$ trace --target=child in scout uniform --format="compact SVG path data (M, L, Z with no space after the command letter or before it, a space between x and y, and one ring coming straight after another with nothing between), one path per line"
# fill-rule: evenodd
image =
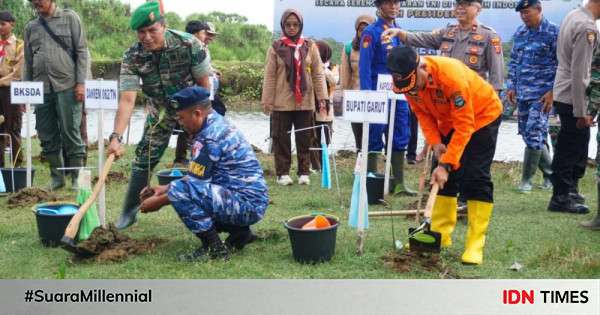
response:
M467 198L468 220L468 228L462 262L466 264L481 264L483 260L483 249L493 207L493 184L491 180L490 168L495 151L498 131L501 120L502 104L493 86L487 82L460 61L449 57L427 56L421 58L411 47L393 48L386 63L394 79L394 89L396 93L404 93L421 126L427 142L432 146L439 163L432 175L432 183L439 183L440 189L433 208L431 229L442 234L442 246L449 247L452 243L451 234L455 227L457 216L457 196L459 192Z
M142 200L140 210L145 213L159 210L163 206L171 204L186 227L201 239L202 245L194 252L180 256L180 260L189 261L212 259L227 259L230 250L240 250L246 245L256 239L249 227L263 219L268 203L268 191L261 167L250 145L239 131L219 114L213 111L209 98L210 92L205 88L194 86L182 90L174 95L178 121L189 134L194 135L191 147L191 159L187 176L172 182L168 185L145 189L140 196ZM219 237L218 232L229 233L224 245Z

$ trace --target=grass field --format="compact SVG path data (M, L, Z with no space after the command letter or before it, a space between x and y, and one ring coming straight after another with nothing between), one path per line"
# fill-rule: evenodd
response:
M275 185L273 176L268 177L272 202L263 221L252 228L265 239L247 246L242 252L234 254L229 262L183 263L176 261L177 254L195 249L200 243L182 224L171 207L165 207L160 212L138 216L138 222L125 233L134 238L156 237L166 240L151 253L133 257L122 263L71 262L69 253L59 248L44 248L39 241L35 219L30 207L8 208L6 196L0 199L0 279L53 279L57 278L78 279L126 278L131 279L179 278L208 278L341 279L350 278L371 279L394 278L414 278L437 279L445 275L416 266L408 272L398 272L383 263L381 257L392 252L392 223L397 238L405 242L407 228L415 225L414 220L402 217L378 219L371 219L364 255L356 256L356 231L348 227L346 220L352 182L351 169L354 164L354 159L339 159L338 164L342 190L340 199L335 188L330 191L320 188L320 175L312 175L312 186L294 186L282 187ZM495 164L493 170L496 203L486 245L484 263L480 266L463 266L460 262L466 229L465 221L459 221L455 231L453 247L442 252L440 262L453 277L465 278L600 278L600 233L584 230L577 226L580 221L591 218L592 214L584 216L546 212L550 192L537 190L528 195L519 194L514 189L520 177L520 167L516 164ZM288 236L282 222L290 217L313 212L320 211L338 215L342 220L337 236L336 254L331 262L317 265L300 265L293 260ZM111 223L119 216L127 183L113 183L107 187L107 216ZM593 172L590 168L581 184L581 192L587 196L589 206L597 204ZM47 168L36 162L35 186L47 186L49 175ZM129 162L133 155L133 148L129 148L127 156L114 165L113 170L129 174ZM390 197L391 209L404 209L417 198ZM408 166L408 182L416 189L418 178L418 166ZM274 172L272 157L260 155L263 167L270 175ZM163 168L166 161L172 161L173 151L169 149L158 169ZM75 193L64 190L59 193L63 199L74 199ZM508 270L515 261L524 266L519 272ZM96 151L91 151L89 165L96 165ZM383 206L371 206L369 211L384 210Z

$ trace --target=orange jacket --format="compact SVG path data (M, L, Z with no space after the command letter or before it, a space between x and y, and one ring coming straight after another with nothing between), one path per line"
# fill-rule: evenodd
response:
M451 140L447 146L447 152L441 156L440 162L452 165L453 169L458 169L463 152L473 133L496 120L502 114L502 103L493 87L475 72L471 70L460 61L452 58L433 56L422 57L426 65L426 70L429 74L425 88L415 96L406 93L407 99L420 124L428 144L442 144L441 135L447 135L454 130Z

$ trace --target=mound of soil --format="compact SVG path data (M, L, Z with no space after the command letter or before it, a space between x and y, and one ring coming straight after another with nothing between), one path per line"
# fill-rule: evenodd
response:
M400 254L395 252L387 255L381 258L384 263L384 265L400 273L407 273L415 269L418 270L424 270L428 272L437 272L441 279L460 279L459 275L455 273L448 267L442 263L438 254L425 253L410 251L404 251Z
M111 224L107 230L100 227L95 229L87 240L76 245L79 249L95 254L91 257L85 258L93 259L97 262L121 262L127 260L130 256L147 253L153 251L159 244L165 242L158 238L139 240L133 239L121 233ZM84 257L75 257L82 260Z
M12 195L8 198L7 203L8 207L11 208L31 206L40 203L53 201L57 201L57 197L55 194L39 188L33 187L29 188L25 188Z

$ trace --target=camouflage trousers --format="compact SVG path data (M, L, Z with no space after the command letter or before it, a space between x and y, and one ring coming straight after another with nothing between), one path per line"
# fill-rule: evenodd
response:
M158 109L154 106L150 105L144 128L143 136L136 148L135 155L135 159L132 165L133 171L137 171L144 172L150 170L151 172L159 162L165 151L168 146L169 141L173 131L177 127L176 113L174 109L170 108L164 108Z
M253 203L245 201L241 198L240 194L232 191L219 185L213 184L207 181L186 177L185 178L171 182L169 189L168 196L171 204L184 224L192 233L198 233L210 230L215 222L239 226L248 226L256 223L263 218L265 211L265 207L258 207Z
M548 123L549 113L543 113L543 102L537 100L532 101L518 101L518 127L519 133L522 137L527 147L534 150L540 150L544 148L547 138L549 125Z

